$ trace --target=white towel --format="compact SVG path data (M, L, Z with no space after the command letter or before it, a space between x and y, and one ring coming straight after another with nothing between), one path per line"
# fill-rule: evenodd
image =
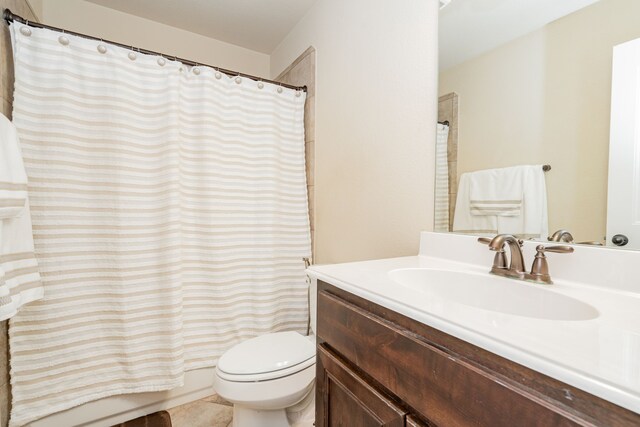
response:
M470 174L470 186L469 193L471 214L476 215L499 216L519 216L521 212L524 189L524 176L527 170L526 167L517 166L505 168L484 170L476 172Z
M463 173L460 178L454 215L453 232L460 233L478 235L494 235L498 234L497 216L483 215L472 215L470 205L470 193L471 173Z
M545 239L548 235L548 220L546 186L542 165L533 165L531 166L521 166L522 172L521 176L523 190L521 210L519 216L489 215L473 215L471 211L470 200L471 175L475 173L466 173L461 176L454 218L453 232L480 235L511 234L524 239L534 238L539 239Z
M0 114L0 206L0 220L7 218L16 217L22 213L27 199L27 178L21 155L20 149L17 142L17 135L16 130L12 123L5 117Z
M522 214L517 217L497 217L499 233L513 234L525 239L532 238L546 240L548 236L548 219L547 198L545 176L541 165L532 165L528 166L520 166L524 169L523 178L523 195Z
M16 130L13 124L5 117L0 114L0 272L0 320L4 320L16 314L21 306L29 302L42 298L43 294L43 289L34 252L31 219L27 195L27 178L22 159Z

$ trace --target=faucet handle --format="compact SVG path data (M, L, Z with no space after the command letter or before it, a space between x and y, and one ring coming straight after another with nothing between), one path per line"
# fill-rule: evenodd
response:
M478 237L477 240L479 243L489 245L493 240L493 238L485 237ZM523 241L522 240L518 240L519 244L522 248L523 245ZM503 243L503 248L504 250L505 243Z
M553 284L553 283L549 274L548 262L545 255L545 252L563 253L570 253L574 252L574 248L569 246L550 246L546 247L543 245L539 245L535 248L537 252L532 265L531 271L526 277L526 279L537 283L548 284Z
M503 270L507 270L507 260L504 248L506 246L503 244L502 248L495 253L493 264L493 269ZM488 245L492 242L493 238L484 237L480 237L476 240L480 243Z

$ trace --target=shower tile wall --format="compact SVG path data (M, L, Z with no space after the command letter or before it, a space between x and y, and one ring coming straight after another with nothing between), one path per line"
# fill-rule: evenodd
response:
M450 126L447 148L449 188L449 230L453 230L453 219L457 195L457 164L458 142L458 95L455 93L450 93L440 97L438 107L438 122L448 121Z
M2 21L0 31L0 112L10 119L11 115L13 96L13 80L14 82L12 51L10 37L7 25ZM7 321L0 322L0 427L7 427L9 414L10 402L9 367L8 358L8 338ZM7 8L13 12L31 21L38 21L26 0L0 0L0 12Z
M315 255L315 240L314 235L315 230L314 169L315 157L314 153L315 147L315 91L316 69L316 51L314 47L310 47L302 54L274 80L281 82L298 86L307 86L307 96L304 113L305 115L305 149L307 180L308 197L312 246L312 251Z

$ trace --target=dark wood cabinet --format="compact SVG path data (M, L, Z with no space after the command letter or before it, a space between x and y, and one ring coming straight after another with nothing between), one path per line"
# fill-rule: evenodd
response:
M318 285L318 340L316 414L316 426L440 426L489 426L493 427L534 426L640 426L639 415L418 322L320 281Z
M317 362L323 375L321 395L324 403L319 425L354 427L384 426L393 427L404 427L406 411L399 407L345 364L329 350L319 346Z
M408 415L406 418L406 424L405 422L406 427L428 427L428 424L424 423L412 415Z

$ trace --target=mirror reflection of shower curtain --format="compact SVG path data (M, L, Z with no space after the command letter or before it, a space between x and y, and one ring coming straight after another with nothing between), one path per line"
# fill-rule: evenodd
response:
M435 211L434 222L434 231L441 232L445 232L449 231L449 188L448 155L447 150L448 144L449 126L444 124L438 123L437 128L436 153L435 160L435 202L434 207Z
M15 427L86 402L117 394L164 390L182 385L184 371L215 365L218 357L232 344L255 335L282 330L307 331L308 307L303 257L310 257L310 238L304 158L304 93L253 80L226 76L206 67L191 68L165 58L143 54L96 41L13 23L11 29L15 55L15 90L14 115L29 180L35 246L44 284L44 298L27 306L10 323L11 378L13 403L11 425Z

